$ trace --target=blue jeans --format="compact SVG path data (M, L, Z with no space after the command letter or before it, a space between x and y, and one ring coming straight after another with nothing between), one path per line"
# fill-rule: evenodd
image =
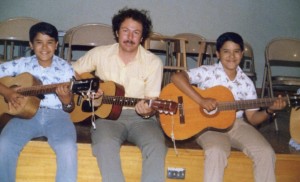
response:
M15 118L11 119L3 129L0 138L0 182L16 182L16 168L19 155L24 146L33 138L44 136L47 137L49 144L54 151L56 155L57 170L56 175L56 182L75 182L77 177L77 155L76 132L74 125L70 119L70 115L62 110L52 109L43 109L39 109L36 115L31 119L25 119Z

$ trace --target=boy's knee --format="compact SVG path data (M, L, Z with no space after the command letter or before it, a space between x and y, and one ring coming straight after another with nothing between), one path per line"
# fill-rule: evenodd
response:
M230 153L230 149L229 151L224 150L221 146L215 145L215 146L208 148L210 149L205 149L205 157L208 158L220 158L227 159Z

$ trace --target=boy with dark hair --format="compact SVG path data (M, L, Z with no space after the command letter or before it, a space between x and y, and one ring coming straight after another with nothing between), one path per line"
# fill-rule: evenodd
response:
M69 114L74 108L73 95L70 91L67 85L62 84L57 86L55 93L46 94L40 103L37 113L30 119L26 119L15 117L10 120L3 129L0 136L0 177L1 181L10 182L16 181L16 172L18 157L23 148L31 139L43 136L47 137L49 144L56 154L57 167L56 178L56 182L75 182L77 177L77 156L76 131ZM71 66L64 60L54 55L58 45L58 33L56 28L50 24L43 21L32 26L29 31L30 37L30 48L34 51L34 55L30 57L24 57L17 60L6 62L0 65L0 78L8 76L14 77L26 72L41 81L44 85L68 82L74 76L74 72ZM0 82L0 94L8 102L7 106L9 111L17 110L23 108L27 98L19 93L14 89L8 87L4 84Z
M254 109L240 110L236 111L236 120L232 127L225 132L211 131L206 131L199 136L196 140L198 144L202 147L205 153L204 182L222 182L225 168L227 164L227 159L230 154L231 146L242 151L253 160L254 175L255 181L276 182L275 173L275 154L271 146L266 140L252 125L257 125L263 122L276 110L282 109L286 106L286 102L279 96L277 100L269 107L265 110ZM216 43L217 49L216 53L220 63L213 65L204 65L200 67L192 69L186 72L175 73L172 77L172 82L183 92L189 97L193 99L202 108L210 112L218 108L218 102L213 98L203 98L198 92L194 90L191 84L196 84L202 89L206 89L214 86L221 85L227 87L232 93L235 100L248 100L257 98L256 90L253 83L241 69L239 65L243 55L244 46L242 37L238 34L233 32L227 32L219 36ZM243 118L243 114L245 114L247 121Z

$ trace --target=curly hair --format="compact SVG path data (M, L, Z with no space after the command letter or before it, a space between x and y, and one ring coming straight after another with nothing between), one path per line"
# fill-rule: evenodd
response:
M118 13L114 15L112 19L113 33L115 37L115 39L118 43L117 31L119 31L121 25L127 18L131 18L136 21L142 24L143 29L142 33L142 37L143 39L142 43L149 37L152 31L152 22L147 10L128 9L127 7L124 8L118 11Z

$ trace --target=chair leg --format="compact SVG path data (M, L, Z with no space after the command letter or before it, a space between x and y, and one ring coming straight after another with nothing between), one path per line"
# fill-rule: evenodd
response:
M280 132L279 131L277 120L278 119L274 118L275 130L276 132Z

